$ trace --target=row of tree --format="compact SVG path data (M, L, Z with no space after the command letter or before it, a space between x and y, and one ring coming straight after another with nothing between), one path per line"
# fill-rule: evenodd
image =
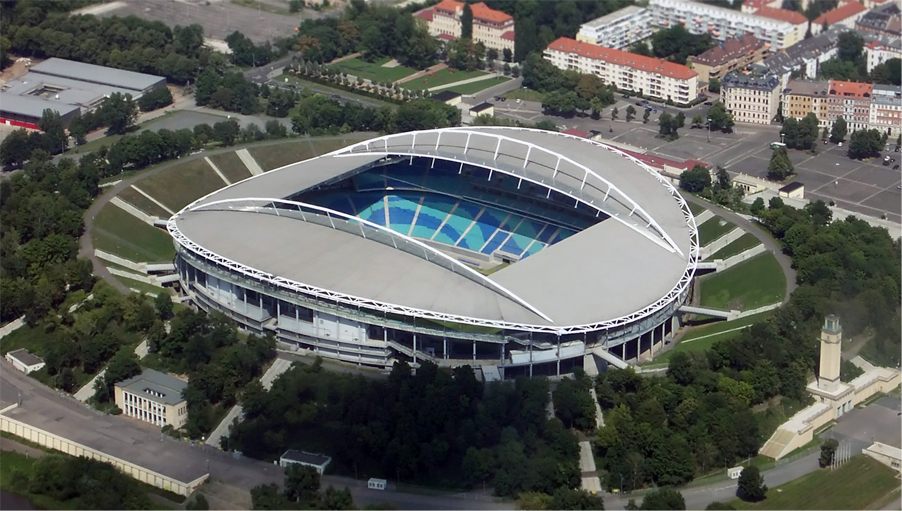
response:
M460 124L460 110L445 104L429 99L420 99L407 102L395 110L386 107L378 108L362 106L352 102L341 103L334 99L318 95L302 98L292 116L292 127L295 132L301 134L331 134L355 131L376 131L392 133L454 126Z

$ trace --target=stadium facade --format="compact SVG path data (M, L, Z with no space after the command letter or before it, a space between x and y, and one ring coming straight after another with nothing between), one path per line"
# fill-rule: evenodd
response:
M418 131L378 137L244 180L196 200L167 222L177 248L176 262L182 289L201 309L221 311L251 332L274 334L280 342L330 358L372 366L389 366L397 360L481 366L487 378L568 372L593 355L619 365L661 345L673 332L675 311L686 300L698 261L699 245L693 214L674 187L651 168L615 148L583 138L531 129L478 127Z

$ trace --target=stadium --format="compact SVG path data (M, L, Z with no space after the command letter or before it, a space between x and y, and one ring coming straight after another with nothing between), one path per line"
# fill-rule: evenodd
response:
M375 138L237 182L194 201L169 219L167 227L176 244L180 289L200 308L222 312L253 333L273 333L279 342L329 358L383 368L401 359L413 364L429 359L442 366L471 365L480 367L486 379L569 372L589 361L619 365L657 348L674 332L676 310L687 298L699 258L698 234L692 213L675 188L655 171L613 147L574 136L523 128L473 127L408 132Z

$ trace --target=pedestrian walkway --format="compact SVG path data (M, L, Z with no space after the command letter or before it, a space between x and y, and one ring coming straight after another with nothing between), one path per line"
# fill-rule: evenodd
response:
M601 486L599 478L597 474L591 445L589 441L581 441L579 444L579 462L581 477L581 486L583 490L593 494L597 494L601 492Z
M248 169L254 176L263 174L264 171L253 157L246 148L244 148L239 150L235 151L236 154Z

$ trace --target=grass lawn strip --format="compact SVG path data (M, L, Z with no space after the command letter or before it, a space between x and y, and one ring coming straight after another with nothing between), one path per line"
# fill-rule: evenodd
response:
M721 272L702 278L700 282L701 298L701 306L722 310L748 310L782 301L786 287L785 277L774 255L770 253L763 253Z
M162 219L166 219L171 216L168 212L152 201L132 188L128 187L118 194L119 198L135 207L145 213L152 216L156 216Z
M377 98L355 93L342 89L323 84L302 79L292 75L284 74L279 76L276 80L282 83L293 84L300 88L305 88L321 94L339 94L343 97L353 99L360 101L365 105L374 103L392 108L397 108L396 104Z
M231 183L235 183L247 178L252 175L245 165L240 159L234 151L210 156L209 158L226 177Z
M401 84L405 88L412 90L422 90L449 84L460 81L487 75L485 72L476 70L472 71L464 71L447 69L443 69L433 74L426 76Z
M142 190L174 211L178 211L194 200L225 186L224 182L207 163L202 157L172 166L157 174L138 181L134 184Z
M265 171L272 170L293 163L302 161L346 146L369 137L359 134L349 134L342 136L332 136L316 138L303 138L284 143L248 148L249 152Z
M544 94L534 90L526 88L521 88L506 93L502 96L508 100L514 100L519 99L525 101L543 102L544 98Z
M703 247L721 237L735 228L735 225L718 216L714 216L698 226L699 238L699 244Z
M739 238L713 254L707 258L707 260L726 259L735 255L737 255L762 243L753 235L749 233L745 233Z
M170 262L174 256L174 249L171 238L162 230L145 223L117 207L111 204L105 206L97 215L92 233L95 247L103 251L111 253L135 262Z
M509 78L499 77L495 77L493 78L447 88L441 90L448 90L464 95L474 94L489 88L509 81Z
M377 82L393 82L408 76L418 71L415 69L403 66L391 67L383 67L384 64L390 61L390 58L383 58L371 63L359 58L355 58L329 65L328 67L347 74Z
M707 350L716 343L737 337L748 327L763 320L773 313L769 311L728 322L720 322L696 328L684 336L674 348L655 358L650 365L659 365L668 363L673 354L680 352L698 352Z
M765 500L758 503L749 503L734 499L731 504L738 509L867 509L874 502L883 500L886 495L899 488L899 483L893 470L866 456L860 455L851 459L838 469L832 471L821 469L778 487L769 489Z

